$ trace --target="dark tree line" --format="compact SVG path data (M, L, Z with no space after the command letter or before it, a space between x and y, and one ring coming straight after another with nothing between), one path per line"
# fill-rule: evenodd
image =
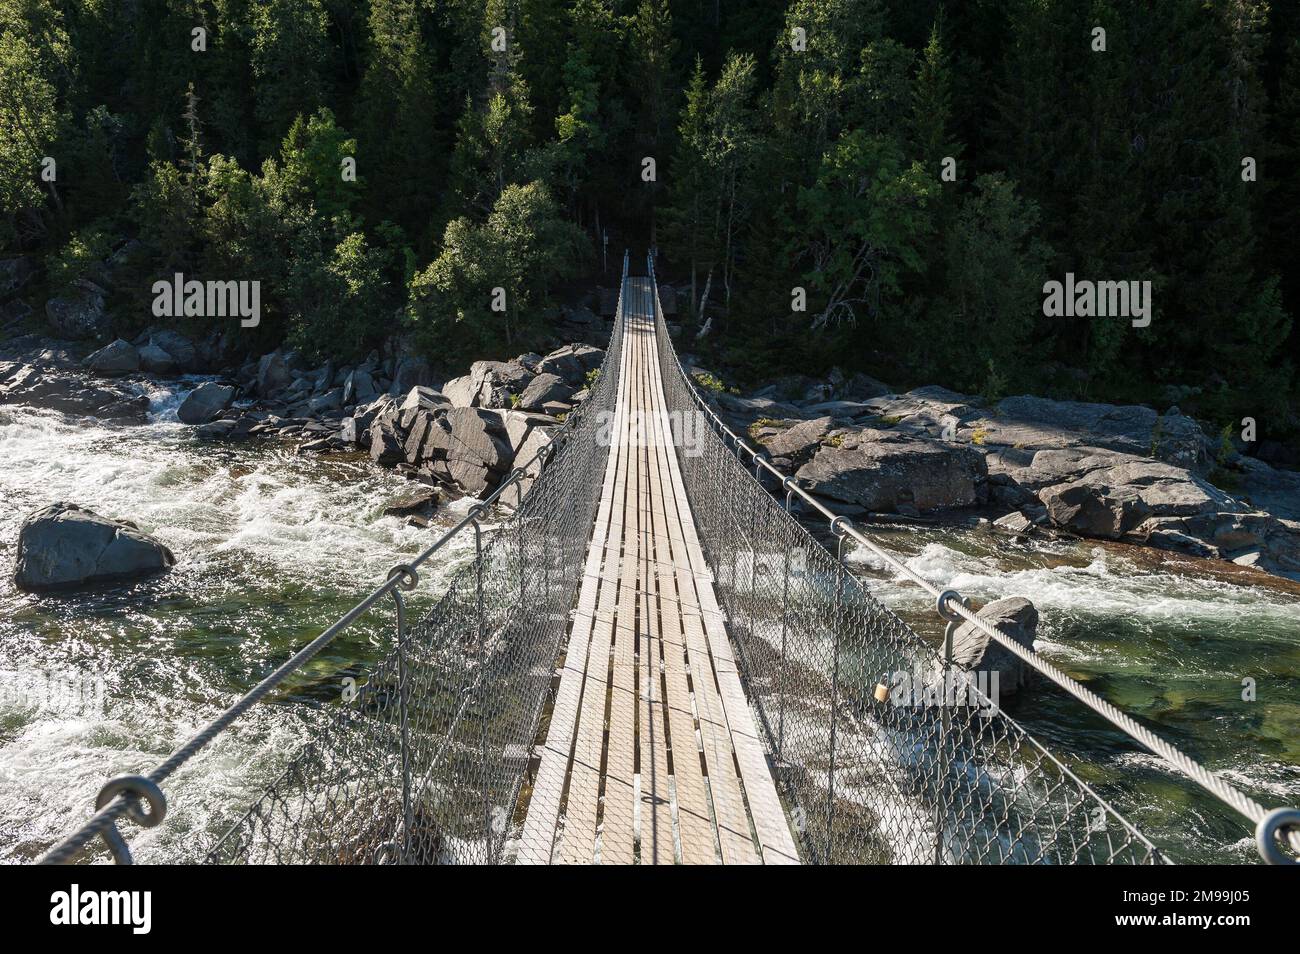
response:
M557 286L594 272L601 235L612 231L611 250L656 244L666 272L688 288L680 310L693 346L739 377L830 366L868 369L899 385L932 382L992 394L1020 388L1095 399L1179 400L1219 424L1246 413L1293 431L1299 280L1289 261L1300 185L1300 17L1294 4L1258 0L403 0L0 0L0 249L42 257L51 294L131 238L139 241L138 281L117 282L120 321L147 321L146 289L159 272L262 280L266 315L258 346L282 338L309 351L352 356L397 333L409 334L436 358L520 349L544 329ZM1044 317L1043 283L1070 273L1096 280L1153 282L1151 326L1113 319ZM506 289L506 311L490 309L495 287ZM44 157L58 161L54 182L40 176ZM341 159L355 159L355 182L341 174Z

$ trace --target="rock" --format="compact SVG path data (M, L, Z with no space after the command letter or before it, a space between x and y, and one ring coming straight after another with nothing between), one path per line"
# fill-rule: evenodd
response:
M349 374L344 383L342 391L342 404L348 406L373 400L378 392L371 374L361 370L357 370Z
M997 406L997 421L1006 423L1008 429L1025 424L1035 435L1046 435L1054 447L1085 445L1132 453L1150 453L1152 433L1158 419L1156 412L1150 408L1134 405L1121 406L1071 401L1058 401L1024 395L1004 399ZM1000 443L1017 443L999 436L995 439Z
M1032 532L1035 528L1035 523L1024 514L1018 511L1006 515L993 521L992 526L1011 534L1018 536L1023 536Z
M412 356L406 356L397 361L394 367L392 378L392 393L397 394L407 393L413 387L420 385L429 385L433 383L432 374L429 364L425 359Z
M389 412L376 418L369 428L369 452L372 459L382 466L392 466L405 460L404 441Z
M479 408L453 408L433 420L424 443L423 453L432 465L431 470L434 475L455 484L468 494L482 496L495 488L501 475L509 469L512 457L499 416Z
M399 406L399 410L403 412L411 412L419 410L431 411L451 406L452 404L444 394L428 386L419 385L411 388L406 394Z
M60 371L44 370L24 365L11 373L6 384L0 387L0 403L13 403L56 410L69 414L78 414L125 422L142 423L147 419L148 397L134 393L116 385L104 384L91 384L78 376Z
M230 406L234 399L236 391L234 387L213 382L205 382L190 392L178 408L177 415L183 423L194 425L206 424L217 417Z
M135 347L123 339L116 339L108 345L85 358L84 365L94 373L106 376L114 376L133 373L140 369L140 355Z
M515 362L477 361L470 368L470 387L474 391L473 406L488 408L509 408L512 404L512 398L522 392L534 377L532 372Z
M30 259L22 256L0 258L0 300L4 300L22 289L31 279L35 274L36 270Z
M812 420L803 421L777 432L775 436L765 442L770 456L776 466L788 471L797 469L810 460L827 437L841 425L829 415Z
M557 349L544 357L537 365L538 373L547 373L556 375L576 387L583 384L587 372L600 366L604 354L603 350L584 344L570 344Z
M165 374L173 372L177 367L174 357L167 351L155 344L151 341L138 350L140 370L150 373Z
M190 339L176 331L168 329L153 331L150 335L149 343L159 348L170 356L173 364L176 369L187 372L197 370L198 366L198 352L194 344Z
M46 302L46 313L50 324L61 337L72 339L98 338L108 330L108 317L105 311L105 291L93 283L79 278L67 292Z
M196 426L193 433L199 440L214 441L239 441L248 439L253 435L257 422L248 415L233 419L229 418L212 421L206 424Z
M28 516L20 528L14 582L21 590L36 591L108 581L132 579L162 571L174 565L176 559L168 548L127 522L111 520L70 503L57 503Z
M514 467L523 468L524 473L520 480L508 487L498 499L504 504L517 508L525 497L540 474L544 461L537 459L539 453L552 441L554 428L545 426L534 426L515 450Z
M1242 510L1241 505L1229 496L1188 471L1157 461L1124 455L1098 456L1093 461L1109 465L1092 467L1079 479L1041 488L1037 494L1054 525L1084 535L1116 539L1133 530L1149 517L1188 516L1212 512Z
M1177 407L1171 407L1156 423L1152 437L1154 455L1158 460L1202 474L1208 473L1215 460L1216 449L1196 421L1181 414Z
M841 446L821 446L811 461L800 468L797 475L807 489L819 495L877 512L925 511L970 506L980 502L981 483L987 474L983 456L964 445L911 439L879 431L865 430L855 437L845 439Z
M332 410L336 410L342 406L343 388L335 388L313 397L308 401L308 413L312 415L320 415Z
M519 397L518 406L525 410L537 410L547 403L554 401L568 401L574 393L574 387L557 375L544 372L534 377Z
M258 363L256 374L256 388L258 393L264 397L289 385L294 378L285 356L279 349L262 357Z
M1012 695L1027 684L1032 670L1019 659L972 623L964 622L953 633L953 663L970 673L989 673L988 694L996 704L1000 696ZM1000 630L1026 648L1033 650L1039 613L1030 601L1022 597L1010 597L990 602L975 614ZM993 673L997 674L997 693L992 688Z
M439 495L437 491L431 488L422 488L406 494L386 506L383 511L383 516L392 516L401 518L415 516L422 516L426 517L432 514L439 501Z
M477 389L471 375L466 375L446 381L442 392L455 407L472 407L477 397Z

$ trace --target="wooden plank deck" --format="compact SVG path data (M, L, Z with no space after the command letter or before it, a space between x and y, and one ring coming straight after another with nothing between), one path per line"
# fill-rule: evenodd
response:
M629 278L623 290L625 309L619 391L602 494L552 714L519 845L519 862L629 864L797 863L798 856L735 665L694 523L667 422L654 331L653 289L648 278Z

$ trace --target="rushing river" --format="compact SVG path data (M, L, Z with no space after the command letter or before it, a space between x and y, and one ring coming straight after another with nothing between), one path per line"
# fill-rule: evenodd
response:
M146 772L268 672L381 582L392 565L418 552L465 512L471 500L449 504L427 530L408 527L382 509L412 487L404 478L360 460L329 461L293 455L293 447L271 442L227 445L201 444L176 420L175 409L193 381L151 392L152 423L134 428L105 425L21 407L0 406L0 783L0 861L33 859L57 837L85 819L104 780L122 772ZM183 844L194 825L211 829L247 806L320 718L321 704L338 699L345 678L377 659L392 637L392 605L384 602L275 695L201 753L168 784L168 823L135 839L142 860L184 857ZM19 524L28 513L62 499L106 515L132 520L171 547L179 562L170 572L138 584L38 597L16 591L11 572ZM469 540L458 540L423 569L421 586L410 602L416 611L431 604L447 571L467 559Z
M0 407L0 861L25 862L88 816L103 780L122 772L145 772L384 578L390 566L428 546L436 532L462 516L470 501L448 505L430 529L411 529L382 510L411 485L363 460L300 458L278 444L201 445L174 416L188 383L154 391L152 423L142 427L108 426L29 409ZM1004 595L1029 595L1040 609L1039 648L1061 666L1269 805L1300 804L1300 587L1131 549L1074 543L1017 546L983 531L878 531L877 538L908 558L916 570L982 601ZM169 781L169 822L132 839L141 860L182 859L197 829L211 835L249 805L339 695L343 680L377 658L391 638L391 608L385 604ZM1179 861L1252 861L1250 831L1239 819L1047 684L1008 704L1008 712L1065 757L1078 757L1077 770ZM18 527L24 515L61 499L136 522L175 551L177 567L149 582L39 598L15 591L10 578ZM882 599L925 633L938 633L921 593L855 554L852 558ZM464 538L427 566L414 608L428 607L449 570L469 558ZM1257 701L1242 702L1242 679L1256 680Z
M1026 595L1040 611L1037 649L1058 666L1269 807L1300 805L1300 585L1232 567L1133 547L1070 541L1018 545L988 530L944 529L875 530L871 536L926 578L946 584L981 603L1004 596ZM1256 862L1252 825L1041 677L1022 694L1006 702L1005 711L1040 739L1174 859L1183 862ZM942 632L930 598L860 549L850 555L856 571L870 579L873 592L917 629L939 642ZM1254 680L1255 701L1244 701L1245 679Z

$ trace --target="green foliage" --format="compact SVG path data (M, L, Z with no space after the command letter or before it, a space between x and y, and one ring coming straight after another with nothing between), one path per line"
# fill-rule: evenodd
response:
M62 290L77 280L88 277L91 269L108 257L112 248L112 239L102 224L83 229L73 234L64 247L46 258L47 279L50 289Z
M547 290L557 281L570 276L590 254L589 244L582 232L563 219L559 208L541 183L506 186L482 225L462 216L449 223L443 237L441 254L411 281L410 322L426 351L435 357L477 355L505 346L514 349L537 331L538 317L548 300ZM492 305L502 299L495 289L502 290L504 310L494 310Z

